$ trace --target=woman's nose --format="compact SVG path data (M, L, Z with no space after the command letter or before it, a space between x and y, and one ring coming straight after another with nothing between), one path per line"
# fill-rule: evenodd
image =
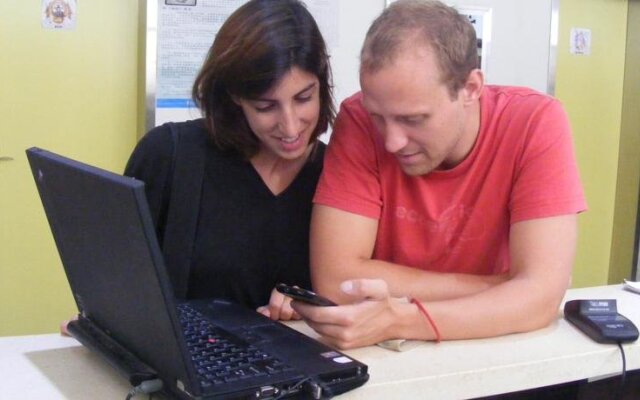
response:
M300 126L300 120L297 112L294 107L287 107L283 109L280 118L280 129L283 134L288 137L294 137L299 134Z

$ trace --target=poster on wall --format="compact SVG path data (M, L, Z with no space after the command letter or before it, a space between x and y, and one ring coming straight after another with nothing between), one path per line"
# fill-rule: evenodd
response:
M200 113L191 98L192 85L206 56L215 36L229 15L248 0L157 0L157 27L155 31L156 41L153 40L154 22L149 20L147 36L150 47L155 43L155 54L147 54L147 63L152 70L147 69L148 79L153 76L155 85L147 85L147 96L154 98L153 112L147 112L147 130L165 122L192 119L200 117ZM314 16L329 46L339 41L337 25L338 17L338 4L336 0L306 0L305 4Z
M480 63L479 67L486 73L487 67L487 63L491 41L492 10L488 7L470 6L461 6L453 4L449 4L457 9L460 14L465 15L474 27L477 39L477 43L478 55ZM386 0L385 4L388 6L396 0Z
M160 0L158 6L157 52L155 105L156 109L156 125L172 120L181 120L197 118L200 114L191 98L191 86L201 66L214 37L217 33L227 16L247 0Z
M480 64L479 66L486 74L487 70L487 63L491 41L492 10L490 8L478 7L460 6L455 8L457 8L461 15L465 15L473 26L476 34L478 55Z
M571 28L570 33L570 54L587 56L591 54L591 30L584 28Z

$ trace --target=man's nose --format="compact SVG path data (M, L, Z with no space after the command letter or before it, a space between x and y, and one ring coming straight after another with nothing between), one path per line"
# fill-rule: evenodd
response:
M387 123L382 130L383 130L384 144L387 151L391 153L395 153L399 151L405 147L408 141L406 135L400 127L395 124L391 123Z

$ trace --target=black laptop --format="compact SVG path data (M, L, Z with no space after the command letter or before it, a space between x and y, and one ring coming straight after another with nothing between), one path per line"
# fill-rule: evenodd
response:
M162 382L164 394L185 399L235 399L328 398L364 384L369 378L367 366L346 355L250 309L224 300L177 301L174 297L146 200L143 182L106 171L36 148L27 149L27 156L79 313L78 320L69 324L69 332L86 346L102 355L108 362L125 374L134 386L150 382Z

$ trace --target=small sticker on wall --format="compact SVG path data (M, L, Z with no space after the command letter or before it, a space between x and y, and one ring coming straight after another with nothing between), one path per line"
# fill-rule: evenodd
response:
M591 51L591 30L582 28L572 28L570 32L570 53L577 55L590 55Z
M42 27L46 29L54 29L71 30L75 29L77 16L77 0L42 0Z

